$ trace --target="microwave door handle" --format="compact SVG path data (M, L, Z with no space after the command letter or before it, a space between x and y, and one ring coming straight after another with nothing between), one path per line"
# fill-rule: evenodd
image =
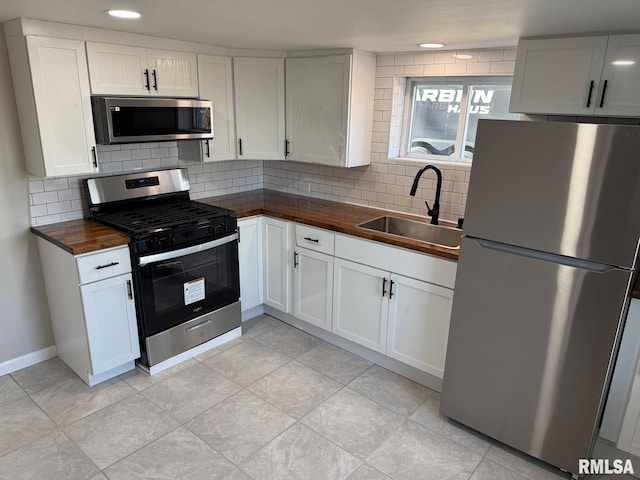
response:
M138 266L144 266L148 264L171 259L183 256L197 253L212 249L238 240L238 236L237 232L219 239L185 248L141 257L138 260Z

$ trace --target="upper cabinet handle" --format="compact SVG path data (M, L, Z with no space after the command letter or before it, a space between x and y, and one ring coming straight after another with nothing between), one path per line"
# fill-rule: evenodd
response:
M606 89L607 91L608 81L606 80L604 80L601 99L599 106L601 108L603 108L605 99Z
M157 76L155 68L152 73L152 74L154 81L153 87L156 91L158 90L157 81Z
M96 150L96 146L93 146L92 149L93 163L95 168L98 168L97 154Z
M243 148L242 139L240 138L238 139L239 147L239 156L243 156Z
M589 108L591 104L592 95L594 87L595 82L592 80L591 79L586 104L586 108Z
M146 80L145 87L149 92L150 90L150 85L149 74L149 70L147 69L145 69L144 73Z

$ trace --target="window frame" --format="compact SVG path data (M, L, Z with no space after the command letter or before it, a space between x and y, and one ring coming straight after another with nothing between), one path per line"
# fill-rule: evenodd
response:
M412 162L431 162L445 164L471 166L474 159L466 159L460 156L447 157L440 155L410 153L408 143L415 109L413 100L415 85L463 85L463 93L460 103L461 108L459 116L455 144L455 152L462 152L461 148L464 141L469 119L467 112L468 103L467 99L470 86L476 84L487 84L512 85L513 74L497 74L493 75L462 75L446 76L442 75L406 77L404 105L400 142L400 159Z

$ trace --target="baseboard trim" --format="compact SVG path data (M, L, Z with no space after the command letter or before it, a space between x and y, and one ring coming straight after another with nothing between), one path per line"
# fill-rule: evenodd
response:
M53 358L57 356L57 350L55 345L15 358L0 363L0 376L5 375Z
M242 320L243 322L247 320L249 320L258 316L264 313L264 304L262 304L257 306L247 309L249 310L242 311Z

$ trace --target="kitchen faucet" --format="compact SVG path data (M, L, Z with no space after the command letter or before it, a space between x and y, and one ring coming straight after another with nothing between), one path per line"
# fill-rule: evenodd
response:
M431 216L431 224L438 225L440 203L439 203L442 184L442 174L439 168L431 164L424 167L418 171L414 179L410 192L410 196L415 196L419 181L424 172L431 169L435 171L437 177L437 181L435 197L433 208L429 208L429 203L425 200L428 216Z

